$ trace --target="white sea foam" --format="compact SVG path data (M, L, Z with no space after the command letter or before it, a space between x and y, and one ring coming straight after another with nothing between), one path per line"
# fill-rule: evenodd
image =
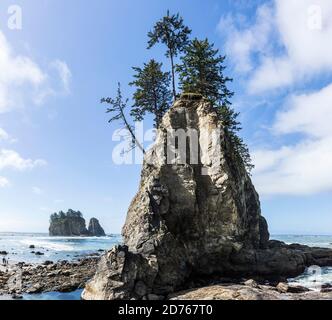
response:
M296 278L290 279L289 278L289 283L292 284L296 285L300 285L315 291L320 291L322 287L323 284L332 284L332 267L325 267L321 268L317 266L314 266L307 269L304 274Z
M61 243L54 242L49 240L43 239L33 238L35 239L24 239L19 242L25 245L33 245L37 248L35 249L42 248L47 249L55 251L73 251L74 249L74 247L72 245Z

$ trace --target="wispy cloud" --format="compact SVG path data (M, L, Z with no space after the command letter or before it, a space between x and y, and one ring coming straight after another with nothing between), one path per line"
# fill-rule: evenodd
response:
M68 94L70 91L69 87L71 75L69 68L65 62L57 59L46 66L42 67L30 57L15 53L13 49L2 31L0 30L0 114L17 108L21 108L30 104L40 104L44 102L47 97L59 94ZM57 75L51 75L51 69L56 69ZM61 85L56 85L55 77L58 77L58 81Z
M2 149L1 151L0 149L0 170L9 169L7 168L15 169L21 171L32 169L36 167L43 166L47 164L46 160L40 159L35 160L29 159L25 159L17 152L13 150Z
M236 16L225 16L220 19L219 29L226 39L226 51L234 63L236 70L248 75L248 91L254 94L261 93L271 90L294 85L310 79L320 74L332 71L332 2L328 0L318 0L314 1L308 0L291 0L287 1L281 0L275 0L258 7L255 23L249 24L245 18Z
M266 194L310 194L332 190L332 128L331 124L332 118L331 108L332 94L332 84L322 89L309 94L295 95L289 98L283 110L278 112L272 128L275 135L284 135L298 133L302 134L303 138L296 144L284 146L278 149L266 149L256 150L253 155L256 166L254 177L260 192Z
M37 187L32 187L32 192L37 195L39 195L43 194L43 190L41 188Z
M226 38L226 52L233 64L239 78L242 78L247 93L251 94L250 99L271 98L271 93L286 93L292 88L292 94L287 96L277 94L276 113L268 120L272 123L265 133L273 140L279 140L285 142L278 147L256 147L253 153L253 159L255 164L254 179L260 193L269 195L286 194L308 195L332 190L332 122L332 83L317 90L317 82L314 88L312 82L332 71L332 2L328 0L288 0L272 0L258 6L255 17L232 15L222 16L217 30ZM292 139L287 138L292 134Z
M3 188L8 186L9 184L9 180L7 178L0 176L0 188Z

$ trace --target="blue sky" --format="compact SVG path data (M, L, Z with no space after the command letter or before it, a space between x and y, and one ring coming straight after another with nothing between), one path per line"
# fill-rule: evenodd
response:
M8 29L8 8L14 2L1 0L0 8L0 231L47 231L49 215L53 212L70 208L82 211L87 218L95 216L100 219L107 232L119 233L123 224L128 206L138 187L141 165L117 166L112 159L112 152L116 144L111 137L118 125L108 126L104 107L98 103L101 97L114 95L118 80L122 83L124 93L129 97L133 90L126 85L132 80L131 66L140 66L152 57L164 62L165 69L170 68L161 47L146 51L147 33L153 25L169 8L171 12L180 12L193 31L193 37L208 38L227 56L227 73L235 79L232 88L235 92L234 105L241 114L244 129L243 135L252 152L256 167L252 177L261 196L263 214L267 217L272 233L293 233L332 234L331 196L332 184L332 116L330 111L332 94L332 4L329 0L251 1L183 1L127 0L70 1L56 0L15 1L22 9L22 30ZM152 125L148 118L143 125L147 130Z

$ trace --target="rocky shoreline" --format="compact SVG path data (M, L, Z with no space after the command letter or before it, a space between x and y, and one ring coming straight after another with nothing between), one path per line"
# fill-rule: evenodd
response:
M181 290L167 295L161 295L145 292L143 300L332 300L332 285L327 284L323 284L320 290L311 290L305 287L289 283L285 278L279 277L269 281L262 278L247 279L243 278L221 278L217 276L204 279L194 279L186 284L187 289L182 291ZM85 287L89 280L93 278L100 260L99 253L89 256L83 257L75 261L61 261L57 262L47 261L41 264L33 264L21 262L7 267L1 267L0 272L0 300L17 299L22 299L24 294L35 294L53 292L69 293Z
M98 252L94 255L80 258L75 261L60 261L58 262L46 261L42 264L33 264L21 262L16 264L0 268L0 298L4 296L15 299L21 299L23 294L34 294L48 292L72 292L78 289L83 289L88 280L92 278L95 273L99 259Z

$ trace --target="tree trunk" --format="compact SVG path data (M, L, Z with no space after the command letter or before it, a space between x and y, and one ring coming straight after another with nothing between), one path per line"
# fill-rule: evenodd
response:
M174 102L176 99L176 94L175 79L175 69L174 64L173 55L170 51L171 66L172 72L172 82L173 90Z
M135 135L128 122L127 121L127 120L121 107L120 106L121 115L123 120L125 124L125 125L130 133L132 137L133 141L135 141L135 143L143 153L144 154L146 153L144 148L138 140Z

